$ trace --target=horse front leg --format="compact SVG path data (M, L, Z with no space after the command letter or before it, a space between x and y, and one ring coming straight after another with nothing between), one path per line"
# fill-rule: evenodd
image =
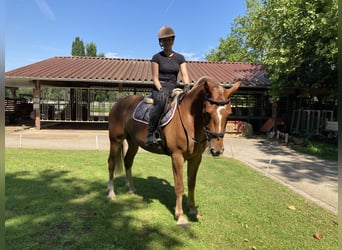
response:
M197 174L201 160L202 160L202 155L198 155L200 156L188 160L187 172L188 184L188 201L189 213L199 218L200 215L195 204L195 190Z
M186 217L184 215L182 205L182 199L184 191L183 174L184 157L180 154L175 154L173 155L172 156L172 162L174 181L176 198L175 217L177 220L177 225L183 226L187 226L188 225L188 221Z

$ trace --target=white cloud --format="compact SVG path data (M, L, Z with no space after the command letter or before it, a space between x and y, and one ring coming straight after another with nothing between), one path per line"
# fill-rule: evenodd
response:
M119 58L119 57L118 53L114 52L106 52L105 55L105 57L110 58Z
M54 21L55 19L56 21L56 18L53 12L45 0L37 0L35 1L39 8L42 13L49 19Z
M187 61L203 61L204 59L204 57L203 56L199 56L195 54L197 53L189 52L184 52L182 53Z
M119 53L115 52L105 52L105 57L110 58L118 58L133 59L138 59L136 58L131 56L125 55L120 55Z

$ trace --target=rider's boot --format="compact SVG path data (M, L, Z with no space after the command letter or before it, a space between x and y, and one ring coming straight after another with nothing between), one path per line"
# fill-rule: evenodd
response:
M149 147L150 146L154 144L159 143L161 139L155 137L155 131L157 127L159 120L158 116L152 113L151 111L151 115L149 121L148 127L148 131L146 143Z

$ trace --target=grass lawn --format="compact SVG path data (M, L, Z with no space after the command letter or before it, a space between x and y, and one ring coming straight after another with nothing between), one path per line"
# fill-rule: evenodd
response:
M305 141L304 145L292 147L299 152L306 154L315 156L319 158L328 160L337 161L338 159L338 145L330 142L321 141L317 140L309 140Z
M118 177L115 184L118 197L114 202L106 199L107 175L107 151L67 151L28 149L12 149L6 148L6 188L5 233L6 249L172 249L311 249L338 250L337 217L281 185L254 171L242 163L233 159L204 157L198 175L196 190L197 205L202 216L199 221L191 220L188 228L177 227L173 216L175 203L170 157L146 153L139 153L134 161L133 173L138 195L127 195L123 176ZM316 240L312 235L317 232L323 235L322 240Z

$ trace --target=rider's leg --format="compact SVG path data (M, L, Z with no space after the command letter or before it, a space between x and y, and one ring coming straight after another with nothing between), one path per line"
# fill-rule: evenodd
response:
M159 121L165 105L166 100L165 95L162 91L154 90L152 92L152 96L154 100L154 104L151 111L149 120L148 129L147 141L146 143L147 145L151 145L157 142L154 136L154 132L156 131Z

